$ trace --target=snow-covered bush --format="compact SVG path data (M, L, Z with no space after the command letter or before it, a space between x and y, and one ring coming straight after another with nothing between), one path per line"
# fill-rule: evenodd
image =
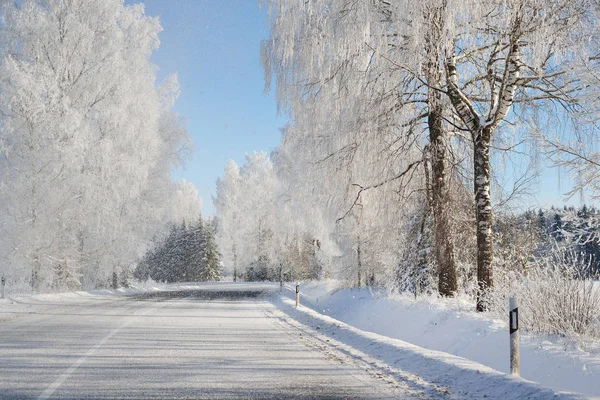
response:
M528 263L527 269L519 271L498 271L494 290L490 294L491 310L505 318L509 296L518 296L519 306L520 328L530 332L552 334L570 338L585 337L600 338L600 286L596 278L590 274L590 260L571 250L557 249L546 257Z

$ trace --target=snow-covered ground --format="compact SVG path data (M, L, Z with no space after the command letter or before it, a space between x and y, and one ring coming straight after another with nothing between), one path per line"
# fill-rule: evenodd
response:
M468 299L441 299L424 296L416 300L411 296L400 296L392 297L382 294L373 293L366 289L336 289L335 282L301 284L302 299L301 303L322 314L343 322L354 328L407 342L424 348L448 353L468 359L505 373L509 370L509 337L506 321L493 320L489 315L476 313ZM600 396L600 343L588 343L587 352L557 338L528 335L521 332L521 377L556 390L582 393L589 396ZM293 298L293 286L287 286L285 297Z
M102 301L118 300L125 297L138 294L174 290L183 290L197 288L196 284L179 284L171 285L150 280L146 282L138 282L130 288L106 289L57 293L32 294L28 294L26 289L22 287L14 288L7 287L5 298L0 300L0 323L5 322L9 322L20 317L30 314L43 314L56 307L66 306L71 307L82 307Z
M128 288L91 290L57 293L29 294L24 290L8 290L4 299L0 299L0 322L6 322L28 313L38 313L56 306L69 305L83 305L101 300L115 300L123 297L156 292L195 290L233 290L250 289L263 291L268 290L273 290L279 285L269 284L252 284L240 286L239 284L222 282L185 283L167 284L149 280L145 282L137 282Z

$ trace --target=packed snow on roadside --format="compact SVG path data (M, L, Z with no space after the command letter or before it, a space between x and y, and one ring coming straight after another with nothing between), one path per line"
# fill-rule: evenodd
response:
M509 373L509 335L506 321L495 320L487 314L476 313L471 301L466 298L444 299L428 296L419 297L391 295L371 291L367 289L338 289L336 281L301 284L301 304L358 329L401 340L424 348L448 353L474 361L504 373ZM585 350L577 347L572 343L559 338L534 336L521 332L521 377L556 390L581 393L590 396L600 396L600 343L588 343ZM293 298L294 286L288 286L285 295Z
M170 290L186 287L186 285L170 285L149 280L145 282L137 282L128 288L110 289L100 289L96 290L53 293L32 294L27 286L13 286L7 285L4 299L0 299L0 323L10 321L27 314L43 312L51 308L67 305L82 305L97 301L116 299L122 297L151 292Z
M208 282L174 283L170 284L157 282L150 279L144 282L135 281L129 288L107 289L54 293L32 294L27 286L8 287L4 300L0 298L0 323L10 321L27 314L44 312L54 307L77 305L85 306L96 301L105 301L118 300L123 297L156 292L171 291L199 290L208 291L212 290L225 291L246 291L250 290L265 291L274 291L280 286L272 283Z

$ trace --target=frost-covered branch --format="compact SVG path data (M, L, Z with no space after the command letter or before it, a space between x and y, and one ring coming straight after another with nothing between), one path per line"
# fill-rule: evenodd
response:
M337 218L336 222L339 222L349 215L352 211L354 207L358 205L361 195L363 192L378 188L385 185L398 180L402 178L410 172L413 167L420 164L423 160L419 160L409 164L406 169L399 174L389 179L370 185L366 186L362 186L353 182L352 186L360 188L359 189L351 206L341 217Z

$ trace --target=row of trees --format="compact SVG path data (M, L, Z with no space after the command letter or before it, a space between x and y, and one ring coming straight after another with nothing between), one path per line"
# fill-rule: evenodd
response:
M315 252L322 263L323 277L332 276L360 285L366 281L383 283L401 290L435 290L447 297L476 281L477 310L487 309L486 293L493 287L493 213L499 214L532 182L536 161L553 162L573 172L576 190L586 189L596 196L599 177L596 122L598 102L598 3L585 0L427 0L421 1L265 0L271 37L263 42L262 55L267 90L274 81L280 110L289 115L291 123L283 131L281 143L271 156L276 182L257 181L251 191L270 193L267 216L276 220L278 240L294 231L293 241L305 234L321 244ZM244 243L254 237L228 238L225 227L241 215L240 203L224 189L217 197L221 246L230 246L235 266L246 265ZM504 257L500 242L496 265L517 268ZM521 226L513 228L512 235L523 236L528 231ZM274 253L284 247L273 242ZM504 183L511 174L516 175L510 184Z
M595 278L600 275L600 213L596 208L584 205L579 208L572 207L552 208L548 210L528 211L519 214L503 215L499 216L494 227L494 233L498 249L497 252L499 261L513 265L506 265L504 269L516 269L526 273L528 266L528 262L532 259L540 260L556 254L562 257L566 251L569 256L576 257L579 263L586 266L585 271L578 271L585 277Z
M274 79L280 108L291 117L292 124L285 130L282 142L273 159L294 209L306 220L326 221L326 235L312 234L322 241L333 240L342 260L339 271L353 264L361 271L365 256L372 253L371 268L381 264L391 277L419 272L406 261L412 257L415 263L424 251L434 255L438 293L448 296L458 291L463 251L454 245L460 234L461 245L474 236L478 310L486 309L485 293L493 286L492 260L493 224L492 185L503 159L512 156L528 166L537 159L532 141L540 142L552 160L574 170L578 188L597 189L598 154L583 150L581 144L597 138L598 47L598 3L586 0L428 0L422 1L264 0L269 12L270 38L263 43L262 58L268 87ZM514 193L528 177L517 178L513 188L497 187L496 204L503 204L504 191ZM427 227L431 230L431 248L424 247Z
M270 158L264 153L255 153L247 156L244 165L240 168L232 160L226 165L224 177L217 180L217 193L214 199L217 217L217 240L224 264L235 281L239 279L252 280L278 280L317 279L320 275L322 262L317 255L321 245L308 229L303 229L292 222L295 217L288 200L284 198L281 188L281 183L277 178Z
M217 249L214 234L215 227L213 220L204 220L200 217L195 221L189 222L185 221L172 226L167 236L157 241L152 249L145 254L134 272L134 277L139 280L144 281L150 278L156 281L167 282L185 282L216 281L220 280L221 269L220 260L220 255Z
M170 170L180 164L188 153L190 141L180 118L172 109L180 91L176 76L170 76L158 85L156 81L156 68L149 59L159 45L158 34L161 29L158 19L146 16L142 5L124 5L122 0L23 0L3 3L0 32L0 271L12 284L30 284L34 290L90 288L109 285L113 275L126 276L147 246L168 221L180 219L184 209L196 216L200 213L197 195L186 183L175 184L170 177Z

